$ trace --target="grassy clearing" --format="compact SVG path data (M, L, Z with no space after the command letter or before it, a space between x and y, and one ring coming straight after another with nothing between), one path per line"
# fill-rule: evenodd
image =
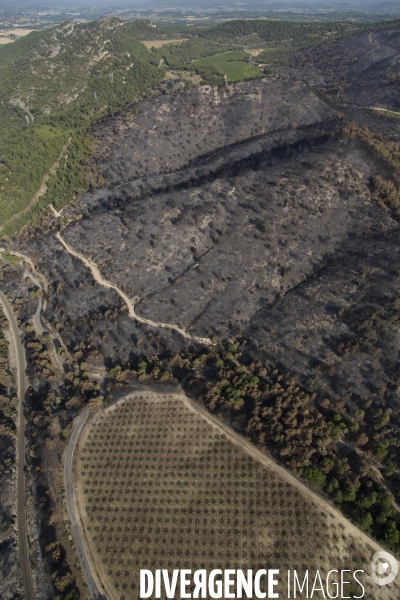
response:
M197 66L211 64L221 70L226 77L228 82L231 83L259 77L262 77L262 73L258 67L249 61L249 56L246 52L240 51L231 51L200 59L193 62L193 65Z
M205 568L260 569L267 565L282 569L319 570L326 575L330 568L369 569L370 554L360 537L351 535L333 509L316 499L306 488L293 484L274 465L268 466L220 427L203 414L181 395L159 395L144 393L130 396L98 414L84 432L80 440L76 478L80 514L92 561L109 598L139 598L139 569ZM374 593L365 576L364 582L374 598ZM281 595L285 592L282 576Z
M6 250L2 250L1 252L0 250L0 257L7 261L8 262L13 262L18 263L21 259L21 258L12 254Z
M262 74L258 67L251 64L235 61L233 62L221 63L219 66L226 76L228 83L231 83L240 81L244 81L248 79L261 78Z

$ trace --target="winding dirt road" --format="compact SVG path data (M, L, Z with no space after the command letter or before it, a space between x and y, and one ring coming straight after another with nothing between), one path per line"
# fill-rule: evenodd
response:
M371 53L379 49L380 47L380 45L373 41L372 38L372 32L369 33L368 39L371 44L375 46L375 48L374 48L367 53L367 56Z
M28 256L14 250L11 250L0 247L0 252L7 252L12 255L20 258L25 262L30 265L31 269L35 273L36 277L42 280L43 286L46 291L48 290L48 285L47 281L44 276L37 272L36 268L31 258ZM30 277L34 280L31 273L30 273ZM39 283L38 287L41 287Z
M4 313L9 322L12 341L15 349L15 354L17 362L18 413L17 430L18 437L17 444L17 450L18 460L17 464L18 482L18 533L20 560L21 569L24 588L25 600L36 600L36 592L32 576L29 557L27 531L26 506L25 463L25 418L24 414L25 404L25 397L27 386L25 354L20 339L18 325L12 308L4 293L0 291L0 302L3 308Z
M38 303L36 311L32 318L34 328L37 335L43 335L48 332L51 340L55 361L60 369L63 370L64 364L60 357L58 353L57 345L58 341L51 331L43 325L42 320L43 298L41 295L38 300ZM34 277L31 272L26 269L25 272L25 276L28 278L43 292L43 288L39 280Z
M190 335L187 331L175 325L153 321L139 316L135 311L135 305L130 299L118 286L103 278L95 262L74 250L62 237L58 231L56 237L67 251L68 253L82 261L91 271L93 277L96 282L105 287L116 291L124 301L127 306L130 317L135 319L139 322L143 323L155 328L161 328L173 330L177 332L184 337L202 344L208 345L212 345L212 341L209 339Z

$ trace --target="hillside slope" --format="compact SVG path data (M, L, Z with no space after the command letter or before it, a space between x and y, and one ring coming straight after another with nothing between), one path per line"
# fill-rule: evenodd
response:
M39 468L51 461L55 472L74 418L86 403L94 410L149 379L157 386L179 382L196 398L330 500L356 523L396 553L400 552L400 446L398 441L400 396L399 361L400 334L399 315L400 122L395 114L384 115L365 106L365 98L390 111L396 107L395 87L385 79L389 60L395 60L399 29L387 28L320 45L317 52L293 55L284 75L218 87L185 85L182 72L168 73L169 80L155 85L147 98L135 88L136 103L116 94L113 79L125 90L110 56L104 55L92 68L103 69L97 79L82 65L89 87L81 86L75 102L57 94L47 112L37 113L38 92L20 89L21 100L36 119L20 131L26 136L37 127L72 137L56 176L47 183L64 211L43 212L34 225L3 245L32 259L43 289L21 283L24 268L19 267L12 282L5 266L11 255L2 253L2 287L26 307L25 295L33 300L29 311L20 311L31 371L31 421L40 423L33 443ZM137 48L151 81L158 82L165 72L158 62L172 56L177 62L204 50L206 35L197 49L192 39L173 50L147 50L133 39L122 48ZM90 156L92 187L66 205L74 176L67 175L70 161L81 168L81 156L72 154L74 146ZM102 38L91 42L99 54L106 39L126 26L107 21L92 26L104 29ZM44 530L46 540L55 542L65 526ZM40 315L30 323L36 293L40 295ZM82 145L89 127L97 150ZM63 118L78 118L77 130L63 125ZM94 94L96 81L105 81L101 99ZM152 27L140 25L138 37L150 36ZM57 580L64 580L56 561L52 559ZM104 117L92 122L107 99ZM109 117L108 106L126 105ZM79 578L67 571L72 590ZM73 549L68 550L68 565L73 565ZM129 57L117 53L121 66ZM51 57L43 57L48 70Z
M323 87L326 92L344 103L348 102L356 106L369 108L373 106L381 107L391 110L398 111L400 106L398 92L398 83L400 79L400 34L399 29L394 27L372 32L364 32L319 48L318 51L311 49L294 54L290 62L297 75L314 86Z
M277 80L246 83L215 89L210 86L146 101L131 123L128 111L92 130L102 141L96 159L106 185L85 194L76 207L67 207L63 213L64 226L54 217L42 222L43 231L33 232L23 240L51 284L45 318L60 331L70 350L97 349L107 365L139 370L142 358L158 356L164 366L183 379L189 373L173 368L175 353L185 357L195 372L192 385L212 410L226 415L257 442L265 443L290 468L318 482L358 523L387 540L394 525L391 493L396 493L398 451L394 430L398 417L398 384L396 370L399 335L396 299L399 295L397 254L398 238L396 215L378 202L371 182L375 174L389 169L361 141L347 134L339 115L296 78L286 77ZM196 342L210 339L220 348L241 348L243 364L229 363L232 350L219 350L221 358L206 360ZM275 372L287 373L283 396L267 392L275 389ZM242 382L241 373L248 368L255 375L256 389ZM291 395L293 386L301 386L305 397L300 409ZM298 412L295 425L283 409ZM318 441L322 422L325 441ZM367 457L373 457L372 468L366 468Z
M81 24L70 22L40 33L34 33L9 46L0 49L0 177L2 185L0 191L0 233L14 233L29 219L29 214L17 220L11 218L26 207L39 188L43 179L60 155L64 144L71 138L68 151L61 159L60 169L50 178L48 198L44 197L32 208L31 216L36 214L53 199L59 206L87 187L82 163L89 154L92 142L86 131L94 119L133 101L163 77L165 71L157 66L159 62L135 37L132 27L116 19L106 19L97 22Z
M233 49L240 61L225 63L229 82L279 72L287 68L289 55L296 49L318 45L329 40L345 37L368 26L354 23L289 23L282 21L237 21L210 28L168 28L143 21L127 23L115 18L105 18L98 21L84 23L68 22L45 31L35 32L0 49L0 235L12 236L25 225L36 222L38 216L51 202L60 209L89 187L87 161L93 147L93 139L88 132L90 125L99 117L110 114L129 104L140 102L142 96L155 93L154 86L165 76L165 69L169 69L168 77L176 77L176 70L194 75L194 80L221 85L225 83L226 73L215 64L207 63L207 58ZM171 39L182 40L180 44L161 44ZM151 48L151 40L158 40L157 48ZM190 76L185 85L194 85Z

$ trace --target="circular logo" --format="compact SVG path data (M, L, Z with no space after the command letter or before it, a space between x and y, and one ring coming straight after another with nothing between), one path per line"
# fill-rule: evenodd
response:
M390 554L384 551L380 551L375 553L372 559L372 576L374 583L381 586L390 584L396 577L398 573L398 563L396 559Z

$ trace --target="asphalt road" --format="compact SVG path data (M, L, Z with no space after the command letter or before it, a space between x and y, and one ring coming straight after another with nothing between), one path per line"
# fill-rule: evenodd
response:
M25 596L25 600L36 600L36 592L32 576L29 558L27 533L26 504L25 467L25 417L24 413L25 405L25 397L27 388L26 367L25 354L20 339L17 321L16 321L13 310L5 295L0 290L0 302L3 307L4 313L9 322L11 334L16 356L18 371L17 379L18 397L18 419L17 428L18 438L17 442L18 456L17 472L18 474L18 533L20 560Z
M89 414L86 410L78 416L78 418L68 444L64 461L64 482L67 505L71 523L75 544L77 554L80 562L81 568L87 584L90 594L93 600L100 600L105 598L99 591L96 583L93 577L89 561L86 552L79 524L77 520L74 501L73 478L72 479L73 463L73 456L76 442Z

